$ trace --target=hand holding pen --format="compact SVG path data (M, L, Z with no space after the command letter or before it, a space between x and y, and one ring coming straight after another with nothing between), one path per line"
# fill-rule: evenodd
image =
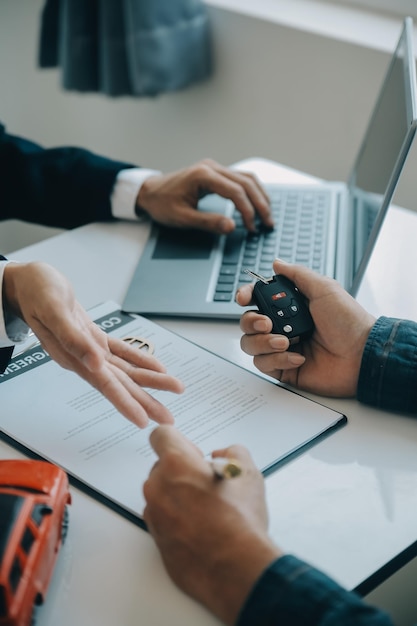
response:
M233 624L247 595L262 571L281 554L267 534L268 521L264 492L264 481L245 447L235 445L213 452L213 459L207 459L196 446L172 426L164 425L157 428L151 433L150 442L158 458L143 488L146 504L144 519L159 548L169 575L180 588L208 608L226 624ZM237 584L229 584L232 579Z
M213 471L214 477L221 480L226 479L236 478L242 475L242 467L240 463L237 459L224 457L215 457L210 461L210 465Z

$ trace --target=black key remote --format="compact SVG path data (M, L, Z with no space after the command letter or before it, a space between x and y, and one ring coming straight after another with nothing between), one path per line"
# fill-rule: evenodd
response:
M273 324L272 333L287 336L292 345L311 336L314 330L314 323L305 298L292 281L282 275L275 275L268 279L246 269L247 273L259 279L255 284L253 294L253 299L260 312L270 318Z

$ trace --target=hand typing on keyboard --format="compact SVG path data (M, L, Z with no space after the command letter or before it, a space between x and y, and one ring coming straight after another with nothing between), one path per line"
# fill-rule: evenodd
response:
M306 190L289 190L283 186L266 186L275 228L266 228L262 222L255 232L247 232L242 217L236 209L233 215L236 226L235 230L227 236L224 245L222 262L213 299L219 302L233 301L237 288L253 280L244 272L244 268L252 268L255 272L271 277L273 260L278 257L288 262L305 265L323 274L325 263L325 236L328 226L328 199L322 191Z
M254 175L227 168L207 158L192 166L170 174L152 176L143 183L137 198L137 212L144 211L154 220L167 226L183 228L195 228L219 234L231 233L237 226L233 218L217 213L197 211L198 201L207 194L214 193L233 202L245 228L254 233L257 227L256 219L269 228L273 228L274 223L267 194Z

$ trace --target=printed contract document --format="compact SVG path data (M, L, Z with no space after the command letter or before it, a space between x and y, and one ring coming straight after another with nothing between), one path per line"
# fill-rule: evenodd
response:
M264 471L272 468L297 451L346 422L343 415L270 382L217 356L144 318L123 313L115 303L107 302L91 310L90 315L104 330L118 337L139 336L154 344L156 357L165 365L167 372L183 381L186 390L180 395L160 391L148 390L157 399L169 407L175 419L175 425L208 455L215 449L238 443L249 449L259 469ZM3 434L36 454L61 466L81 485L116 509L140 520L144 506L142 486L156 458L148 442L151 430L157 426L154 422L142 430L120 415L103 396L75 374L59 367L38 344L13 358L0 380L1 411L0 428Z

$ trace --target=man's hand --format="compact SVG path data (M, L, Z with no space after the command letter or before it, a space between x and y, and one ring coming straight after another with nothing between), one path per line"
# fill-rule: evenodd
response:
M147 387L181 393L184 387L179 380L166 374L163 366L154 358L121 340L107 336L90 318L75 298L71 285L63 275L49 265L42 263L17 264L9 263L4 270L3 291L3 302L17 315L23 319L34 332L49 355L63 367L77 373L103 394L115 407L122 414L140 427L146 427L149 418L160 423L173 423L173 418L169 410L141 388Z
M215 193L232 201L240 212L244 223L248 230L255 231L255 215L258 214L262 222L271 229L274 225L267 195L254 175L233 170L222 166L211 160L207 159L185 169L170 174L150 177L143 184L138 195L137 202L138 208L144 210L151 218L160 223L171 227L194 228L221 234L230 233L236 225L231 218L214 213L200 212L196 208L199 200L208 193Z
M243 314L240 325L244 334L241 340L241 346L244 352L254 357L254 364L260 371L283 382L305 390L323 395L339 397L350 397L355 395L363 351L370 331L375 322L375 318L366 312L337 282L329 278L323 277L304 267L290 265L280 261L274 261L274 270L275 274L282 274L292 280L309 301L309 309L315 323L315 331L310 339L304 341L292 351L288 351L289 341L285 336L271 334L272 324L270 319L251 310ZM251 304L253 286L240 287L236 297L237 302L244 307Z
M239 477L228 479L215 478L212 468L199 449L172 426L161 426L151 433L150 442L159 458L143 488L147 504L144 513L144 519L159 548L169 575L182 590L205 606L227 624L235 624L238 614L253 586L265 568L282 554L269 538L267 532L267 515L262 474L255 467L247 450L240 446L232 446L225 450L218 450L212 455L237 459L244 470Z

